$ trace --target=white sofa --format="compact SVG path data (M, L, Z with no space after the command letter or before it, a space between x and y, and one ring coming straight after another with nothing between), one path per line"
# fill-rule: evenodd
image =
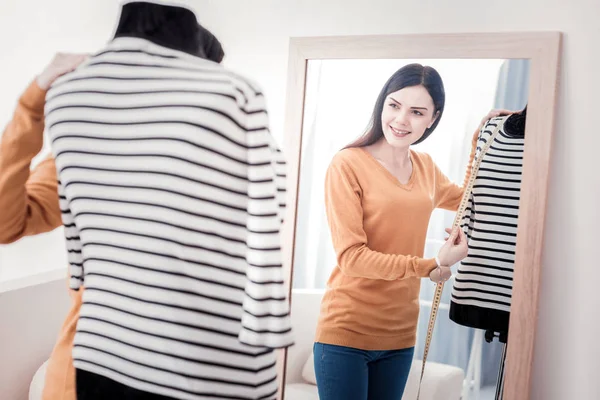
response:
M285 384L285 400L319 400L312 361L312 350L320 302L324 292L315 290L294 290L292 297L292 321L295 339L295 345L288 350L287 370ZM453 366L428 362L426 368L421 391L420 400L460 400L464 377L464 371L460 368ZM414 360L402 400L416 400L418 384L421 368L421 360Z
M28 396L29 400L42 400L42 394L45 382L45 377L48 361L45 361L42 365L36 372L31 382L29 389L29 394Z
M320 304L323 292L318 290L294 290L292 297L292 321L295 339L295 345L288 350L287 370L285 384L285 400L319 400L314 374L312 359L312 349ZM422 385L420 400L460 400L465 371L456 367L432 362L428 362ZM402 400L415 400L416 396L421 365L421 361L415 360L412 366L405 392ZM30 385L29 400L40 400L45 377L46 361L36 373Z

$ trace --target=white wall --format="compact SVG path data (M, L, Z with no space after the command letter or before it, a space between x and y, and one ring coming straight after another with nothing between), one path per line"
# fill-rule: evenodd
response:
M0 67L0 134L12 116L17 99L31 81L50 61L55 52L92 52L103 46L109 39L114 28L119 5L115 1L71 0L3 0L0 4L0 48L2 52ZM11 246L0 246L0 282L10 281L51 270L66 268L66 256L63 233L60 229L38 237L25 238Z
M218 35L227 53L226 64L258 81L266 92L275 135L282 141L286 83L288 37L294 36L497 31L557 30L565 32L563 67L559 107L558 131L554 141L555 150L552 165L538 334L536 348L533 399L551 400L600 398L600 385L593 379L600 368L600 358L589 357L600 354L600 328L597 318L600 303L595 286L598 273L597 231L600 178L593 163L600 140L594 119L600 109L597 44L600 39L600 26L597 21L600 5L597 0L576 0L560 2L556 0L506 0L499 2L468 0L443 1L439 0L404 1L390 0L199 0L195 2L200 20ZM104 44L113 28L117 10L116 2L91 0L3 0L0 4L0 48L3 52L0 67L0 126L9 120L17 95L50 58L54 51L93 51ZM1 268L10 268L11 262L4 259Z
M262 86L267 96L274 132L282 143L286 82L288 37L293 36L461 32L484 31L565 31L557 134L554 140L541 295L541 305L535 349L533 399L555 400L600 398L600 382L595 378L600 367L600 327L598 319L600 302L596 285L600 273L597 248L600 195L600 179L595 164L600 138L594 122L600 108L599 52L600 28L597 18L600 13L600 2L593 0L558 1L554 0L506 0L499 2L468 0L443 1L437 0L406 1L388 0L256 0L250 1L212 0L198 7L199 18L224 42L227 65L256 79Z
M0 125L4 126L11 116L17 97L26 86L46 65L56 51L73 52L93 52L107 42L113 29L118 10L118 4L114 1L74 0L55 0L51 1L35 0L3 0L0 4L0 49L2 49L2 62L0 66L0 82L2 89L0 97Z

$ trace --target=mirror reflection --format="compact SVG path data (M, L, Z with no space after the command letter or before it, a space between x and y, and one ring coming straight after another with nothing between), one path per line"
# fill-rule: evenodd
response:
M419 399L500 399L510 311L528 88L529 64L527 60L477 59L415 60L311 60L308 65L305 98L293 275L292 313L303 325L296 328L297 344L288 351L286 399L417 399L423 352L436 282L445 282ZM457 229L451 230L458 209Z

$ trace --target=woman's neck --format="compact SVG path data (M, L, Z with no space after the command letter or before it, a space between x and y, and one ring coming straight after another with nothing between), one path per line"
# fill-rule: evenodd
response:
M410 166L411 163L409 147L404 148L392 147L384 138L370 146L368 146L374 156L390 166L401 168Z

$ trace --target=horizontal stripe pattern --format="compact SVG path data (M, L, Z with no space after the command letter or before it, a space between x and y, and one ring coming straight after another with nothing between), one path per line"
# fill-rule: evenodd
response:
M459 266L452 292L452 302L464 306L474 306L501 311L510 312L520 192L524 138L508 136L501 126L499 131L482 160L461 226L468 235L469 253ZM476 161L481 155L481 150L490 139L493 131L499 124L503 125L507 117L501 117L490 120L482 130L479 136L476 155Z
M286 162L270 133L263 94L252 83L223 69L220 65L156 45L141 39L119 38L71 74L57 80L47 95L46 122L59 177L59 194L70 266L70 285L74 290L85 287L73 353L75 366L141 390L181 399L274 399L277 387L274 349L292 345L292 336L287 295L284 285L279 234L285 210Z

